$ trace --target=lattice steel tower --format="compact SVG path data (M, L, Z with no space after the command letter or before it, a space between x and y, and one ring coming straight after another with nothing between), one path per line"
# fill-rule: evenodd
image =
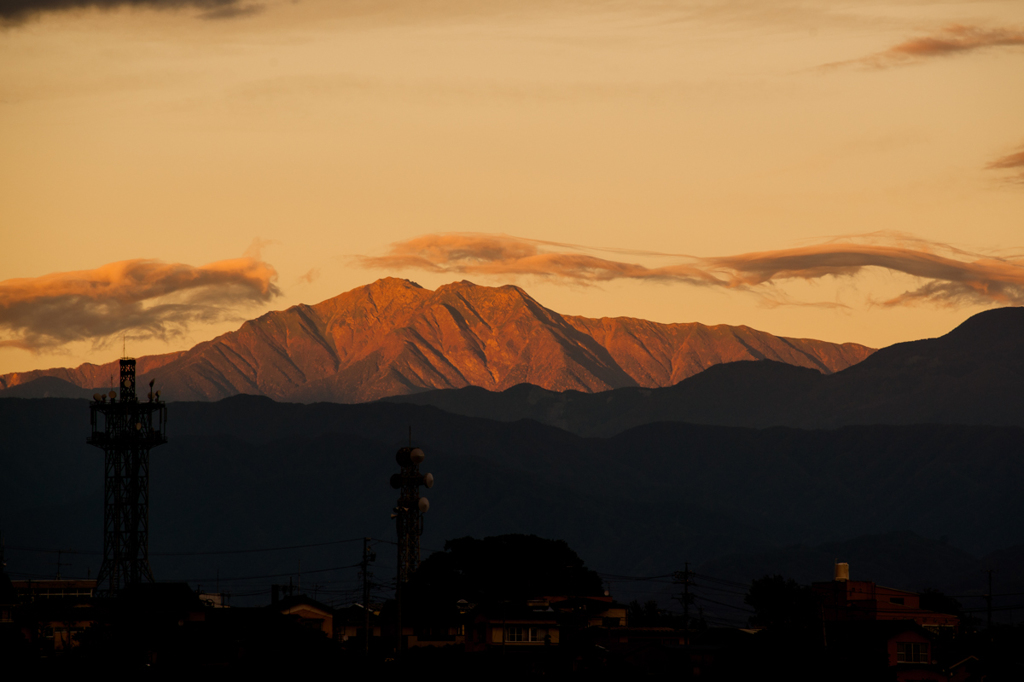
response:
M106 395L95 394L91 407L92 433L87 442L105 451L104 520L104 541L103 560L97 577L99 590L113 595L122 587L144 581L154 581L148 557L149 517L149 450L166 442L166 404L160 401L159 392L153 393L153 381L149 385L148 402L139 402L136 392L136 360L124 357L120 362L120 397L112 390Z
M418 567L420 562L420 537L423 527L423 515L429 508L429 500L419 495L419 486L424 485L428 488L433 487L434 479L432 474L421 475L417 467L426 457L420 448L402 447L396 454L396 460L401 467L401 473L391 475L391 486L402 491L391 516L396 520L398 547L398 582L399 588Z

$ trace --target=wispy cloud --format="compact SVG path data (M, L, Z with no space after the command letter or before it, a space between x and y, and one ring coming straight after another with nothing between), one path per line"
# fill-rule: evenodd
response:
M253 3L241 4L233 1L229 4L222 4L206 11L200 14L198 18L209 20L221 20L238 18L255 15L264 11L265 6Z
M155 9L170 9L197 8L205 11L199 16L210 19L220 19L246 16L260 11L262 6L251 3L244 3L239 0L0 0L0 23L17 24L39 14L89 8L112 9L123 7L141 7Z
M111 263L92 270L56 273L38 277L0 281L0 329L6 331L8 338L0 340L0 346L15 347L36 351L55 348L73 341L89 340L100 342L118 333L131 331L133 336L166 338L181 334L192 324L214 322L235 317L234 308L266 302L281 294L274 282L277 276L273 267L257 258L245 257L212 263L201 267L153 260L133 260Z
M1016 171L1016 173L1007 178L1012 182L1024 183L1024 147L1021 150L999 158L986 165L986 169L999 170L1007 170Z
M1024 304L1024 258L983 256L947 245L898 234L875 234L844 238L810 246L721 257L701 257L630 250L602 249L502 235L456 233L428 235L392 244L384 256L359 256L355 262L364 268L395 270L417 269L440 273L493 276L533 276L579 284L592 284L620 279L643 280L748 291L760 295L767 304L804 304L790 298L777 285L788 280L816 280L826 277L852 277L871 267L904 273L923 280L919 287L878 303L891 306L923 302L949 306L969 304ZM597 256L594 252L617 253L621 256L644 256L673 259L668 265L645 265L638 262ZM842 303L811 303L815 306L844 307Z
M882 51L861 58L827 64L821 67L825 69L846 66L856 66L879 69L903 65L939 57L945 57L998 47L1017 47L1024 46L1024 30L1007 28L984 28L956 24L948 26L936 33L907 40Z

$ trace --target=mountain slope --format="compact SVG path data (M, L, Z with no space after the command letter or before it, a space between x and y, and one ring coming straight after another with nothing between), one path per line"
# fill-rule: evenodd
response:
M100 365L85 363L75 368L54 368L11 373L0 376L0 390L9 389L46 377L55 377L81 388L113 387L117 385L119 370L118 360ZM137 372L141 375L146 375L178 358L188 351L180 351L172 353L139 357L137 361ZM22 397L17 393L8 393L4 397Z
M177 354L140 359L139 369L143 382L155 377L165 397L174 400L214 400L237 394L261 394L277 400L359 402L435 389L475 386L498 392L526 382L554 391L598 392L616 388L668 386L718 363L755 359L769 359L830 373L865 359L873 350L859 345L781 338L745 327L663 324L628 318L591 319L561 315L544 307L517 286L485 287L462 281L428 290L406 280L386 278L314 305L298 305L248 321L237 330ZM55 376L83 387L107 385L108 365L44 371L0 377L0 386L9 387L40 376Z
M739 362L716 365L671 387L652 389L622 388L594 396L577 392L554 393L535 386L520 386L498 394L470 388L390 397L390 401L433 405L456 414L500 420L532 419L584 435L611 435L642 424L671 421L728 426L826 428L857 424L964 424L1024 426L1024 308L1002 308L977 314L943 337L899 344L880 350L859 364L831 375L773 361Z
M707 326L697 323L660 324L635 318L602 318L598 320L567 315L566 320L606 348L616 362L632 376L640 386L651 387L671 386L714 365L745 360L771 360L801 367L807 367L829 374L862 361L866 356L864 347L856 344L831 344L814 340L777 337L743 326Z
M810 396L806 409L813 422L829 426L853 423L943 423L1020 424L1024 418L1021 389L1024 384L1024 307L1008 307L983 312L973 316L943 337L897 344L881 350L863 366L853 367L832 377Z

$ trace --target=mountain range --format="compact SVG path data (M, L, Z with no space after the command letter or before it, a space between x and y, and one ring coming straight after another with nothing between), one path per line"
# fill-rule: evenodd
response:
M590 318L560 314L545 307L517 286L485 287L465 281L444 285L433 291L403 279L386 278L313 305L298 305L245 322L239 329L180 352L138 358L138 374L142 384L154 378L166 400L217 400L237 394L263 395L279 401L356 403L435 389L477 387L496 392L526 383L552 391L600 392L619 388L672 386L715 365L745 360L770 360L828 375L865 360L874 350L855 343L837 344L814 340L779 337L743 326L707 326L697 323L663 324L632 318ZM11 397L76 396L110 384L118 363L9 373L0 377L0 395Z
M474 388L423 392L415 395L391 397L387 400L437 406L447 412L502 421L531 419L584 435L611 435L639 425L663 421L762 428L768 427L831 428L856 424L962 424L1024 426L1024 307L1008 307L978 313L942 337L897 344L877 351L862 362L832 375L768 360L719 364L668 388L621 388L599 394L549 391L537 386L518 386L499 393Z
M682 326L633 320L588 321L555 314L512 287L490 289L460 282L431 292L399 280L385 280L321 304L265 315L234 332L175 356L140 359L143 376L156 376L170 399L179 386L216 386L206 373L216 357L255 372L254 393L313 357L336 358L344 347L349 368L326 377L348 376L363 361L370 382L397 376L418 380L390 384L419 392L358 404L276 402L263 396L237 395L217 401L178 401L169 406L169 443L153 452L151 528L154 566L161 579L187 579L196 584L220 583L255 600L266 582L304 573L347 600L362 537L393 538L393 452L411 437L429 453L426 468L437 476L422 545L429 552L453 537L519 532L564 539L609 580L618 599L630 599L656 587L634 577L664 575L689 562L701 573L740 584L774 571L807 581L828 578L834 559L850 559L857 577L905 588L939 587L955 594L981 594L983 569L996 567L1002 593L1024 590L1024 503L1020 493L1024 467L1024 308L1000 308L975 315L944 336L889 346L834 372L805 358L805 367L765 358L713 363L672 385L647 387L626 370L627 349L644 345L647 361L669 383L677 358L699 356L693 343L658 365L653 340L628 342L628 329L659 330L660 338L686 338ZM89 413L87 400L16 398L19 389L73 386L54 373L0 393L0 512L8 538L8 568L29 577L52 574L55 549L70 550L77 574L96 570L102 533L103 454L85 444ZM558 390L523 382L497 391L473 385L439 358L470 368L520 367L528 380L541 375L591 381L589 388ZM766 349L798 346L748 329L694 327L691 337L742 340L761 338ZM426 378L462 377L462 388L423 391ZM596 393L601 375L634 382ZM391 576L393 555L381 552L379 575ZM223 552L246 547L279 548L259 554ZM468 360L455 351L481 345L483 349ZM657 598L670 601L671 583L664 583ZM558 356L548 366L540 362L542 351ZM231 374L218 369L227 391ZM726 597L709 595L708 609Z

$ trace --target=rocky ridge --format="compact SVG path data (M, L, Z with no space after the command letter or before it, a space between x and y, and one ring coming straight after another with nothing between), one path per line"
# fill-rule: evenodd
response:
M247 321L239 329L181 352L139 358L140 380L155 379L170 400L216 400L236 394L264 395L279 401L355 403L434 389L476 386L497 392L525 382L555 391L595 392L624 387L661 387L673 385L714 365L734 361L768 359L831 374L862 361L874 351L866 346L780 337L741 326L657 323L631 318L589 318L563 315L546 308L517 286L485 287L462 280L431 291L405 279L386 278L313 305L301 304ZM9 388L40 377L57 377L81 387L106 386L117 363L9 374L0 377L0 388Z

